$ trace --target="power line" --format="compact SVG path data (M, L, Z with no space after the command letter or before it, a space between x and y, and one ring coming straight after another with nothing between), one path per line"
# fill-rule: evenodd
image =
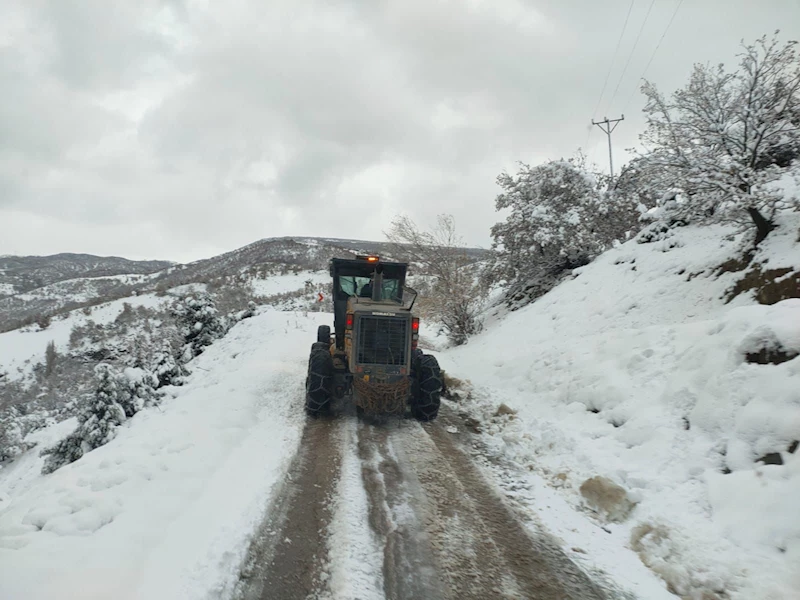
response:
M678 0L677 4L669 21L646 65L640 76L637 80L633 90L628 99L622 112L626 112L629 105L639 88L639 84L644 78L647 71L651 65L677 14L684 0Z
M635 0L631 0L623 25L622 29L619 35L618 39L600 94L595 108L592 114L592 120L596 116L607 88L608 82L625 33ZM583 146L584 150L588 150L588 145L592 134L594 130L594 126L588 128L586 139Z
M623 38L635 0L631 0L623 26L617 42L607 74L596 106L592 114L593 119L596 116L606 90L610 75ZM592 128L590 132L594 129Z
M624 67L617 84L611 99L609 102L609 109L611 107L623 80L628 67L633 57L635 51L656 0L652 0L636 38L633 46Z

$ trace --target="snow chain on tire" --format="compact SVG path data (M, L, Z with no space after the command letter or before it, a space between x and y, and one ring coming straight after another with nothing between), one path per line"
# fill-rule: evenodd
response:
M443 386L441 370L435 357L420 353L415 356L415 370L411 401L411 410L413 417L421 421L429 421L435 419L438 415L441 392Z
M329 408L332 393L333 363L329 350L313 346L309 360L308 375L306 382L306 410L311 414L318 414L326 412Z

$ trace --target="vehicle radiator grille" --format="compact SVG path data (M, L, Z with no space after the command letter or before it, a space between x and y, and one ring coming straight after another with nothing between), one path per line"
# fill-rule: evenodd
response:
M357 363L362 364L400 365L406 364L407 328L408 319L389 317L362 316L360 320L359 327L357 349Z

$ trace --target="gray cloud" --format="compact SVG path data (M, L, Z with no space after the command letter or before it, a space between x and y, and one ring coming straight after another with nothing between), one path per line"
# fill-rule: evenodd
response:
M676 4L657 2L612 103L610 99L650 2L637 2L598 115L592 115L629 1L484 0L307 2L234 0L224 3L109 0L68 4L57 0L10 0L0 12L0 253L43 253L68 250L185 259L196 258L272 235L318 235L380 238L394 214L405 212L423 224L442 212L454 213L467 241L487 245L497 174L521 161L533 162L570 155L587 141L590 157L605 166L605 137L586 126L592 116L616 115L627 107L626 121L615 133L615 159L620 163L642 127L636 84ZM733 61L739 42L790 24L786 38L800 35L800 6L791 1L705 0L684 4L647 75L667 91L683 83L694 61Z

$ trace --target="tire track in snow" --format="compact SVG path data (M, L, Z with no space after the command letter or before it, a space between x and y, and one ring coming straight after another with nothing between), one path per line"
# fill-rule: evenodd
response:
M395 418L381 424L360 421L351 414L307 420L298 453L251 550L249 564L242 572L239 600L296 599L333 600L487 599L605 600L608 595L559 548L558 543L546 535L532 534L484 477L459 439L444 428L455 417L443 410L441 422L423 424Z
M456 567L445 572L463 575L451 580L460 591L455 598L521 598L603 600L608 596L590 577L563 552L556 541L546 535L531 536L524 526L478 469L469 455L445 428L449 415L447 410L442 410L440 422L426 428L427 440L418 435L413 443L418 450L411 457L417 468L426 475L420 477L432 503L433 525L443 533L441 551L438 555L445 565L455 557ZM474 578L471 585L463 578L464 573ZM459 527L467 532L466 536L459 534ZM467 546L459 549L466 542Z
M236 597L242 600L297 600L318 596L325 580L324 566L328 559L327 530L333 514L332 503L342 463L341 430L344 423L336 418L308 419L304 429L298 452L293 460L285 482L278 492L265 520L251 545L248 559L241 573Z
M412 496L410 503L417 513L422 530L420 539L428 539L435 566L447 598L483 600L487 598L559 600L604 600L606 595L559 547L557 543L546 536L532 536L481 474L469 456L440 422L424 424L401 422L399 427L389 430L388 444L395 449L396 463L406 482L405 491Z
M389 438L391 430L396 429L396 422L390 421L381 427L365 423L360 424L358 445L359 455L362 461L363 483L369 497L369 523L383 543L383 572L385 597L395 600L417 599L438 600L445 597L440 588L440 582L433 564L428 542L413 506L417 495L411 492L415 487L408 474L404 474Z
M338 433L342 450L341 473L336 489L336 497L333 503L333 516L328 526L329 533L327 542L329 561L325 571L329 588L318 597L335 600L383 600L382 552L375 535L370 527L369 518L371 508L362 477L362 465L358 455L358 438L360 425L354 416L344 416L343 426Z

